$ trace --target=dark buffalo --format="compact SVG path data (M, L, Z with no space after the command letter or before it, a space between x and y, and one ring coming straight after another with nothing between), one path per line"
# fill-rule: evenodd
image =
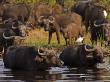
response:
M44 70L48 68L48 67L55 66L61 66L63 63L62 62L57 55L46 50L42 50L34 47L22 46L12 46L8 48L6 54L5 54L3 59L5 67L13 69L26 70Z
M80 2L80 0L76 2L75 5L74 4L71 8L71 12L75 12L82 16L83 22L85 20L85 16L86 10L87 9L90 7L90 8L96 3L92 0L88 0L84 1L86 0L82 1L82 0Z
M110 40L110 25L108 20L106 19L100 19L98 20L97 20L94 22L94 26L91 30L91 39L94 44L95 41L97 45L97 40L100 40L101 41L101 45L105 43L109 44Z
M83 2L79 1L81 2L78 1L75 5L71 7L71 12L75 12L82 16L84 22L85 15L85 11L88 6L88 3L87 2Z
M73 45L72 47L72 45L65 48L60 55L60 59L64 62L64 65L68 66L72 66L75 67L73 66L77 67L92 66L96 65L98 63L103 63L103 53L101 49L99 48L101 47L98 47L94 48L88 45L82 44L84 45Z
M14 39L20 38L18 39L24 39L25 35L26 37L26 32L25 31L26 27L22 25L19 25L19 21L11 19L8 20L3 23L5 24L1 24L0 31L0 46L3 46L3 48L8 49L6 48L14 44Z
M60 31L62 33L66 41L67 44L67 39L72 38L72 37L77 38L79 34L80 35L83 35L81 31L82 31L82 22L81 24L82 19L81 18L78 14L74 13L69 13L67 14L59 14L54 16L50 16L46 18L43 16L41 19L41 21L43 21L45 31L48 31L49 33L49 38L48 43L49 45L52 37L52 35L55 31L56 33L57 38L59 45L60 43Z
M103 7L92 2L87 1L85 2L81 1L83 2L80 2L76 3L74 7L71 8L71 11L74 12L75 12L82 16L83 21L85 24L88 31L88 29L89 25L91 29L92 28L94 21L100 18L101 20L101 18L105 18L107 15L106 9Z

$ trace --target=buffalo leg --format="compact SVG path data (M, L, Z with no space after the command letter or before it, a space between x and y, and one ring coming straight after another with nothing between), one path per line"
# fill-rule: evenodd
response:
M58 30L56 33L58 44L60 44L60 32Z
M67 38L64 37L66 44L67 46L68 44Z
M50 44L50 43L52 36L52 32L49 32L48 44Z

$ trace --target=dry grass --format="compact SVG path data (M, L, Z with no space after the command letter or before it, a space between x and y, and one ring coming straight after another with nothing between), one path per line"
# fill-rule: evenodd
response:
M45 32L44 29L37 29L33 30L29 32L29 37L28 35L22 44L23 45L33 46L44 47L48 46L48 32ZM56 39L56 34L54 33L52 38L50 46L58 46L58 43ZM64 45L65 44L64 39L62 36L63 35L60 35L61 39L61 45Z
M32 30L29 32L29 36L25 37L27 38L22 42L22 45L37 46L40 47L48 46L48 38L48 32L45 32L43 28L41 29L36 29ZM54 33L52 38L51 43L49 46L59 46L64 45L65 45L65 41L61 33L60 36L61 44L59 45L58 44L56 37L56 34ZM88 33L89 34L85 34L84 43L89 44L91 44L90 38L90 34ZM73 41L73 43L74 43L74 42Z

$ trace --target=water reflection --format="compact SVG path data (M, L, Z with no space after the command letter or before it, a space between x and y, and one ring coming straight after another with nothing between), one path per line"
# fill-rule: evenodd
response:
M3 62L1 58L0 60L0 82L81 82L79 81L84 82L86 81L89 82L87 81L94 82L92 81L96 82L94 81L98 82L103 81L110 82L110 70L108 70L104 68L76 68L60 67L61 68L57 67L52 67L48 70L44 71L13 71L9 69L4 68Z

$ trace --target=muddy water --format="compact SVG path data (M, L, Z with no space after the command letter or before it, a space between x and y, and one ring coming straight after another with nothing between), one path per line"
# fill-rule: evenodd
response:
M106 64L100 65L99 64L97 68L75 68L59 67L61 68L57 67L52 67L48 70L44 71L13 71L9 69L4 68L3 62L1 58L0 60L0 82L110 82L110 65Z

